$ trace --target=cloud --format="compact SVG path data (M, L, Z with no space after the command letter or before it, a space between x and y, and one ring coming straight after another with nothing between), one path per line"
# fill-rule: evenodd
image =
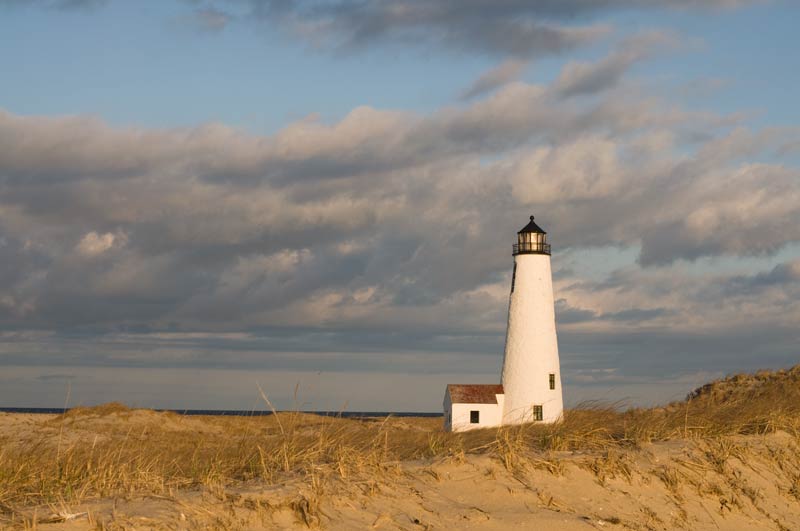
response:
M180 24L204 32L220 32L234 20L251 21L270 26L279 26L319 48L342 50L356 50L379 44L424 46L524 60L545 55L558 54L595 42L612 32L612 27L591 22L606 13L623 10L681 9L715 9L732 8L755 3L762 0L565 0L561 1L495 0L377 0L369 2L358 0L342 0L334 3L309 0L210 0L199 7L197 0L184 0L190 7L190 12L176 19ZM0 0L0 7L33 6L60 9L90 9L104 6L109 0Z
M48 383L53 382L65 382L77 379L77 375L73 374L58 373L54 374L46 373L35 377L36 381Z
M284 26L303 39L321 47L353 50L370 46L376 43L396 43L445 47L451 50L466 51L524 59L562 52L591 43L608 34L611 29L602 25L585 23L605 13L618 10L687 9L731 8L752 3L759 0L703 0L691 2L684 0L567 0L549 1L507 0L500 2L492 0L400 0L379 0L368 2L345 0L334 3L321 3L308 0L251 0L247 2L222 2L217 5L237 5L245 18Z
M451 48L525 57L564 51L594 41L608 31L602 26L573 27L559 26L539 17L538 10L520 2L506 2L503 6L475 0L466 4L449 1L421 2L413 0L398 2L381 1L366 3L351 1L320 5L312 2L254 1L249 16L266 21L278 20L298 35L313 42L342 49L354 49L379 41L407 43L437 43Z
M124 235L116 235L111 233L99 234L95 231L91 231L86 234L75 247L76 251L83 256L92 257L102 254L114 247L115 243L118 245L124 245Z
M649 57L654 53L667 47L674 47L677 41L676 37L662 32L655 32L651 31L627 38L620 43L614 52L599 62L593 63L568 63L562 71L555 84L555 90L563 97L568 97L595 93L610 88L620 81L624 74L633 64Z
M60 9L82 9L98 7L105 5L109 0L56 0L49 3L51 5Z
M485 72L461 93L460 100L468 100L486 94L500 87L518 79L528 64L522 61L512 60L508 60L495 67Z
M53 9L66 10L78 9L79 10L101 7L108 3L108 0L0 0L0 8L5 7L16 7L39 6Z
M790 241L796 241L800 234L793 223L798 213L792 205L800 196L795 185L798 175L798 170L763 164L741 166L725 175L727 187L716 187L710 182L722 178L714 172L703 174L701 181L688 188L667 190L675 201L686 200L686 193L695 193L694 205L681 208L682 216L675 216L662 210L663 222L643 229L641 263L645 265L669 263L678 256L689 259L716 254L759 255L774 253Z
M710 126L703 117L651 110L631 127L624 111L594 122L595 109L561 103L554 89L517 83L467 107L441 110L426 116L359 108L336 124L301 121L268 138L250 135L218 125L172 130L113 129L91 118L22 118L7 113L0 115L0 136L7 139L0 166L0 228L8 244L1 248L5 263L30 265L9 268L3 290L16 309L7 314L6 326L44 327L135 326L230 330L280 324L348 327L485 328L486 307L499 317L506 288L495 283L507 275L508 257L497 237L517 230L514 213L545 212L557 248L641 247L640 264L653 266L709 256L765 256L800 240L797 170L777 164L738 164L741 143L758 152L787 137L766 130L759 133L725 132L689 153L665 127ZM583 306L600 320L650 320L670 315L659 306L632 303L619 309ZM91 262L72 260L75 251L85 257L109 257ZM496 161L481 162L482 155L495 153ZM501 316L490 327L502 328Z
M766 292L777 290L782 296L789 296L791 292L800 289L800 258L792 261L777 264L770 270L751 275L741 275L732 277L726 282L719 284L715 287L727 297L770 295Z
M217 33L225 29L231 21L231 15L224 11L211 7L209 8L203 8L195 9L190 13L177 18L178 23L198 32L202 32Z

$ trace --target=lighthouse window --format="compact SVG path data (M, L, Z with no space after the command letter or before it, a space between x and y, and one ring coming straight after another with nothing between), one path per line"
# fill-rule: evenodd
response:
M555 375L556 374L553 373L549 374L549 388L552 390L556 389L555 388Z
M479 422L479 411L475 410L471 410L473 411L470 411L470 423L473 424L478 424Z
M514 291L515 284L516 270L517 268L516 263L515 263L513 267L512 277L511 292L512 294Z
M539 405L534 405L533 408L533 420L536 421L542 421L543 419L543 406Z

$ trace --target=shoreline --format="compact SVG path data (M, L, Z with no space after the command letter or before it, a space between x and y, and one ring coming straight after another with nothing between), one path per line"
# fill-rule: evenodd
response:
M410 418L442 418L444 414L433 412L390 412L376 411L372 412L356 411L321 411L269 410L223 410L201 409L177 409L155 408L130 408L133 409L161 413L166 412L189 416L226 416L249 417L269 416L275 413L298 413L316 415L325 417L358 418L382 418L387 417ZM62 414L81 409L85 406L64 408L10 407L0 407L0 413L39 414Z

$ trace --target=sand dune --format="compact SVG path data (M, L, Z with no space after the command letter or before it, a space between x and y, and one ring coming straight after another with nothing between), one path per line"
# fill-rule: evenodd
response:
M563 424L451 434L441 432L439 419L332 419L297 413L258 418L186 417L114 405L73 411L65 415L0 414L0 526L11 528L70 529L486 529L655 529L800 529L800 430L798 370L735 377L697 390L688 401L659 408L621 412L599 407L570 409Z
M256 482L218 489L190 490L169 495L129 496L36 508L40 522L59 514L88 513L67 523L38 524L43 529L85 529L89 527L189 529L210 528L237 529L293 529L320 528L336 530L369 529L479 529L491 530L532 529L570 530L575 529L800 529L800 495L773 455L794 453L793 470L797 471L797 440L785 433L765 436L741 437L717 443L654 444L640 451L594 455L555 455L540 463L533 459L529 469L515 473L488 456L472 456L462 461L444 460L388 466L378 478L320 478L315 486L294 478L270 486ZM708 455L717 452L733 452L718 470L710 463ZM35 513L27 509L28 518L33 519Z

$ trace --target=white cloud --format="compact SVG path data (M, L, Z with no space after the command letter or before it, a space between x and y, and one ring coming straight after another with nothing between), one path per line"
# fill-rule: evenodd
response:
M123 235L117 235L110 233L106 233L100 234L95 231L90 231L76 244L76 251L83 256L93 257L104 253L116 245L118 246L123 245L125 239Z

